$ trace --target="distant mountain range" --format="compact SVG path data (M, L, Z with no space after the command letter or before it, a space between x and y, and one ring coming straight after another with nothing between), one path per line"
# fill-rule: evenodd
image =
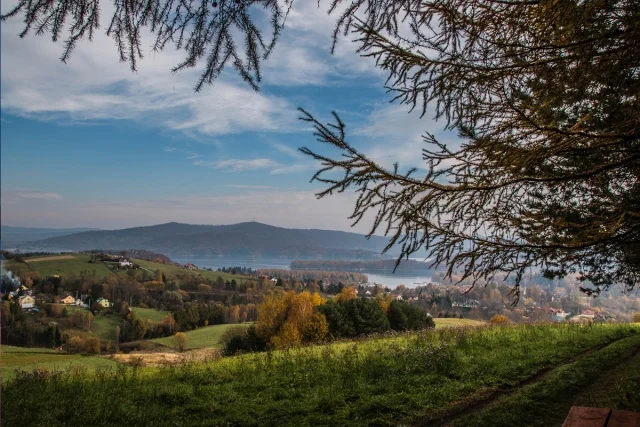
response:
M248 222L231 225L192 225L173 222L153 226L139 227L117 230L97 230L68 233L37 240L33 239L19 245L22 251L78 251L98 249L124 250L130 248L139 248L161 253L177 258L192 257L226 257L230 256L255 257L271 257L295 259L382 259L381 252L388 242L387 238L373 235L369 240L363 234L336 231L309 229L291 229L272 226L256 222ZM2 239L5 240L5 227L2 227ZM389 255L396 255L396 250Z
M57 229L43 228L15 227L3 225L0 228L0 234L3 246L4 247L13 246L28 242L77 233L89 231L98 230L94 228L73 228Z

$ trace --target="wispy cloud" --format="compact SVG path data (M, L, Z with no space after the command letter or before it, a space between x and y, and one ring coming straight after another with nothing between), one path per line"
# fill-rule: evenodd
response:
M235 188L243 189L256 190L264 190L271 189L275 188L273 186L253 185L248 185L235 184L231 185L224 185L224 187Z
M36 200L53 201L63 200L63 196L56 192L33 191L21 190L16 190L12 191L2 191L3 199L7 198L6 202L10 202L15 201L16 198L19 199ZM4 199L2 203L5 203Z
M192 163L195 165L236 172L261 169L271 169L281 166L276 162L267 158L259 158L255 159L231 159L210 161L198 160Z
M182 153L186 154L186 159L195 159L202 156L199 153L187 150L181 149L174 147L165 147L163 151L171 153L174 152Z

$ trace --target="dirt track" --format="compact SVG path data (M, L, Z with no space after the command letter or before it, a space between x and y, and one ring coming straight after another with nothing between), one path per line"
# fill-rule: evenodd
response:
M44 257L28 259L25 259L25 262L28 263L43 261L53 261L60 260L73 259L76 257L72 255L59 255L61 256Z

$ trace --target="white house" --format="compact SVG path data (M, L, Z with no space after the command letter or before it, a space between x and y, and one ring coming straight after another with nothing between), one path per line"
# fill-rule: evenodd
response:
M35 299L31 296L26 295L28 296L23 296L19 297L18 302L21 308L24 309L30 309L35 307Z
M123 259L122 258L119 262L119 268L128 268L133 267L133 263L127 260Z

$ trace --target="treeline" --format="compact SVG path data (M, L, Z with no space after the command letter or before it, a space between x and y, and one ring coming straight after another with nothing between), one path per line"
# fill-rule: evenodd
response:
M373 260L369 261L347 260L293 260L290 265L291 270L317 270L340 271L346 272L353 271L367 271L371 272L390 271L394 270L396 261L395 259L388 260ZM403 260L401 264L397 267L396 273L408 272L431 273L432 271L429 267L428 263L412 260Z
M364 283L368 282L368 277L364 274L360 273L336 271L308 270L299 269L295 270L275 269L260 269L256 271L258 275L280 278L287 280L299 280L305 282L314 281L321 282L325 285L342 282L347 285Z
M255 326L245 329L234 329L223 338L226 354L292 347L310 343L320 343L343 338L350 338L373 334L385 333L392 330L397 331L419 330L435 326L432 318L423 310L404 302L393 300L389 295L373 299L358 299L356 288L345 288L335 299L328 301L318 294L306 291L298 293L291 291L270 293L258 307L258 320Z
M239 274L249 276L256 276L257 274L257 270L254 270L249 267L235 266L231 267L222 267L217 269L218 272L222 272L232 274Z

